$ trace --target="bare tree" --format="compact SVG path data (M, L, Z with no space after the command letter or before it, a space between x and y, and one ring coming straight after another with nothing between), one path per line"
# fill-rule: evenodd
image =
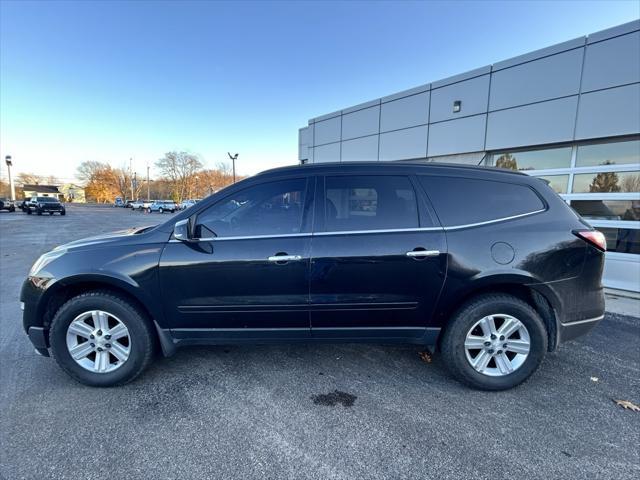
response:
M109 166L104 163L96 161L84 161L77 167L77 171L76 175L80 181L86 184L90 183L97 175L105 171Z
M43 177L32 173L26 173L22 172L17 175L16 180L17 184L40 184L44 182Z
M156 162L156 166L164 177L172 184L172 195L174 200L179 202L186 198L190 192L195 181L195 175L203 166L198 156L184 152L174 152L167 152L164 157L160 159Z
M640 174L628 174L623 177L621 183L621 192L640 192Z
M513 170L518 170L517 161L510 153L503 154L496 160L495 165L496 167L501 168Z

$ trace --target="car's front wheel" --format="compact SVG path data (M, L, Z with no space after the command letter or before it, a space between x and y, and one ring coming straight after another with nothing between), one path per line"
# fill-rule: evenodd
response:
M107 387L125 384L137 377L149 364L153 356L154 344L153 330L142 311L126 299L109 292L95 291L79 295L66 302L54 316L51 326L49 336L52 353L60 367L73 378L82 383L90 386Z
M541 363L547 350L547 334L543 321L535 310L527 303L513 296L505 294L488 294L474 298L465 304L451 318L440 343L441 351L448 369L461 381L475 388L486 390L503 390L511 388L523 382L531 376Z

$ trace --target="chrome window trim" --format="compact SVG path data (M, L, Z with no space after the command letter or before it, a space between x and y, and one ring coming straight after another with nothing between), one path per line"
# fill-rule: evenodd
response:
M449 231L482 226L529 216L537 214L547 210L543 208L535 211L476 223L451 226L441 227L425 227L411 228L389 229L363 230L341 231L316 232L269 235L244 236L216 237L205 241L225 241L236 240L259 239L284 238L343 235L375 234L386 233L418 232L429 231ZM171 239L169 243L181 243L181 241L176 239Z
M217 237L213 237L202 241L214 241L216 242L221 241L255 239L283 238L300 237L309 237L313 235L310 231L306 233L278 234L270 235L241 236ZM171 238L170 243L182 243L182 240L172 239Z
M413 228L387 229L362 230L340 231L314 232L313 236L343 235L347 235L387 233L413 232L428 231L441 231L445 229L442 227L417 227Z
M519 218L521 218L537 214L546 211L546 208L545 208L534 211L507 217L480 222L469 224L460 225L444 227L444 230L448 231L474 227L479 226L487 225Z

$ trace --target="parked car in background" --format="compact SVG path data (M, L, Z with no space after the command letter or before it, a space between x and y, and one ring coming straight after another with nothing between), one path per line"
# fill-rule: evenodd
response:
M152 361L156 347L169 356L180 346L312 341L409 343L439 349L443 362L457 379L475 388L500 391L527 380L559 344L587 333L604 318L604 298L601 280L606 247L605 237L582 219L544 181L519 172L482 167L384 162L317 164L271 170L229 186L160 225L71 242L42 255L32 267L21 290L24 329L37 351L47 356L50 349L61 368L81 383L100 387L124 384L139 375ZM546 366L565 372L558 357Z
M45 213L52 215L57 212L61 215L66 215L66 209L60 202L60 201L53 197L32 197L30 201L27 203L26 212L28 214L36 213L38 215Z
M4 198L0 198L0 210L7 210L10 212L14 212L15 210L15 204L12 200Z
M136 200L131 203L131 208L134 210L146 210L151 206L152 202L151 200L144 200L138 199L140 200Z
M192 206L202 200L200 199L190 199L186 200L183 200L179 206L180 210L183 210Z
M132 204L134 203L134 200L127 200L125 203L124 208L132 208Z
M125 207L126 204L121 197L116 197L115 201L114 202L114 207Z
M17 203L17 207L21 210L26 213L27 211L27 206L30 201L30 198L27 198Z
M155 200L147 209L148 213L155 212L163 213L167 211L173 213L178 209L177 205L174 201L170 200Z

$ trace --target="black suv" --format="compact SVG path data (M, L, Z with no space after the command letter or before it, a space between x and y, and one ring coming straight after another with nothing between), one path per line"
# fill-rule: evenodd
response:
M26 202L25 206L25 210L27 214L37 213L37 215L41 215L45 213L52 215L55 213L60 213L60 215L66 215L65 207L60 202L60 201L53 197L32 197L29 202Z
M270 170L222 190L158 226L75 241L43 255L35 262L23 287L24 328L39 354L52 353L61 367L76 380L94 386L119 385L134 379L150 362L157 347L166 357L183 345L283 342L403 342L437 347L455 377L476 388L495 390L510 388L527 379L558 344L587 332L604 317L604 301L601 283L605 245L603 234L592 229L543 181L517 172L446 164L370 163L319 164Z

